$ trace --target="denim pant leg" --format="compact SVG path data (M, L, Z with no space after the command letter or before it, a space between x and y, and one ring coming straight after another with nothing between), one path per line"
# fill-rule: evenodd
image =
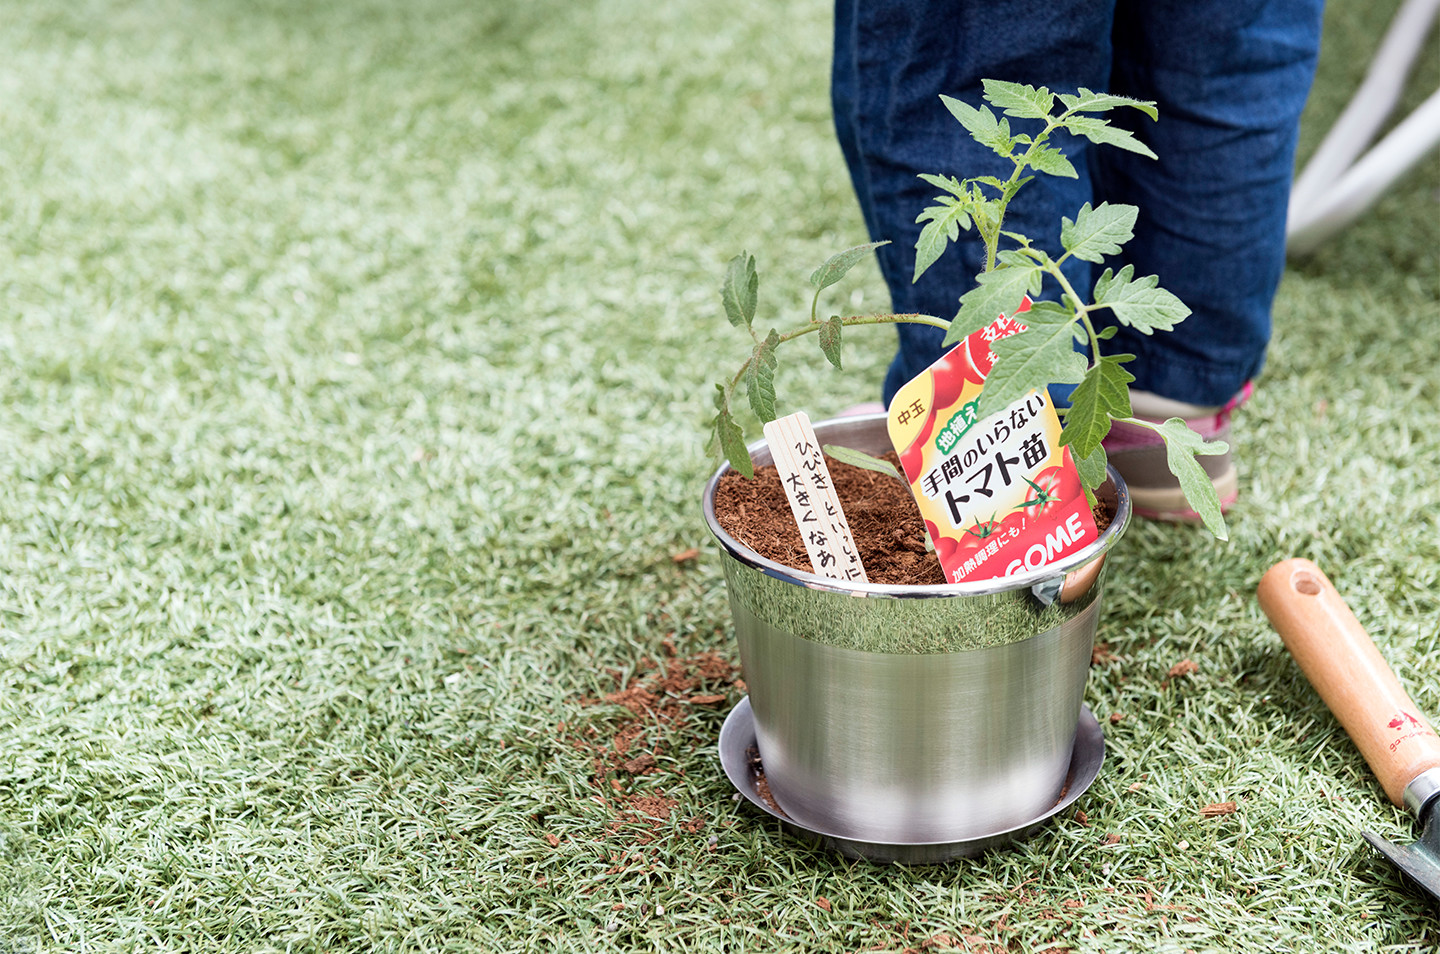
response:
M1079 85L1159 101L1159 125L1130 110L1115 111L1110 118L1134 129L1161 156L1159 163L1115 150L1059 141L1080 173L1079 181L1039 177L1013 203L1008 225L1055 253L1059 219L1092 199L1128 202L1143 207L1136 235L1124 253L1140 275L1155 274L1196 312L1172 334L1151 338L1123 333L1111 350L1136 352L1137 386L1192 403L1222 403L1259 370L1268 341L1270 304L1283 266L1284 221L1299 114L1314 74L1322 0L1127 0L1117 15L1108 3L1015 3L968 0L837 0L833 97L837 131L872 238L893 240L878 256L896 309L950 317L981 264L981 246L970 232L914 285L910 285L917 216L935 191L914 176L921 171L966 176L1008 174L1005 162L974 143L937 101L940 91L978 105L982 78L993 77L1071 92ZM885 399L939 355L941 331L902 324L899 351L884 384ZM1069 278L1088 289L1088 268L1077 261Z
M1113 265L1134 264L1137 276L1154 274L1193 311L1172 333L1147 336L1122 328L1112 344L1113 351L1135 353L1139 359L1126 366L1137 376L1135 387L1201 406L1223 404L1260 371L1271 332L1271 306L1284 266L1285 224L1300 114L1316 71L1323 0L1121 0L1113 35L1114 61L1110 91L1158 102L1158 124L1128 110L1112 113L1112 120L1132 128L1159 156L1158 162L1117 150L1097 150L1090 167L1097 200L1134 204L1141 209L1135 236Z
M877 255L896 310L951 318L983 263L983 248L973 233L962 232L960 240L913 285L914 245L922 227L914 221L938 191L916 177L924 172L966 177L985 175L1009 177L1010 163L975 143L939 100L941 92L980 106L983 78L998 78L1070 92L1081 86L1101 91L1107 85L1110 65L1110 4L1083 0L1054 0L1040 5L1030 0L837 0L832 95L837 133L872 240L891 240ZM1061 215L1072 217L1090 195L1087 143L1062 142L1081 176L1076 180L1039 176L1020 192L1007 217L1007 229L1027 234L1054 254ZM887 403L898 388L940 356L943 331L918 325L898 325L900 348L884 382L883 397ZM1086 263L1076 262L1075 281L1089 278Z

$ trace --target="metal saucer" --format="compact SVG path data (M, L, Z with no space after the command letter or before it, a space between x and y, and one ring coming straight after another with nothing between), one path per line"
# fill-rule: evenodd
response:
M1088 707L1082 707L1070 764L1060 800L1043 814L1016 827L956 842L876 843L846 838L800 824L791 819L775 804L761 795L757 785L757 767L752 761L752 754L758 751L751 704L747 696L739 702L727 717L721 730L718 749L725 773L738 792L760 809L780 821L783 827L794 835L823 847L832 849L847 857L879 863L922 864L940 863L974 856L1023 838L1076 801L1094 781L1104 760L1104 737L1098 722Z

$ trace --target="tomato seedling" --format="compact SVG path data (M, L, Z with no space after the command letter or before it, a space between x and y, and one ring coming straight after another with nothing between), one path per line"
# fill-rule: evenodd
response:
M1134 355L1104 353L1104 344L1115 331L1096 325L1099 314L1146 334L1170 331L1190 310L1152 276L1136 277L1132 267L1103 270L1088 297L1073 286L1061 269L1071 257L1100 265L1132 238L1138 208L1119 204L1083 205L1072 219L1062 216L1059 239L1064 253L1055 259L1025 236L1003 228L1010 201L1038 174L1077 178L1075 167L1051 141L1058 131L1153 158L1155 154L1129 132L1111 125L1102 115L1123 107L1158 118L1154 103L1082 89L1073 94L986 79L982 107L941 96L944 105L975 140L1012 163L1008 179L985 176L962 179L924 173L921 178L942 191L916 220L925 223L916 244L915 279L919 278L965 230L977 233L985 248L985 267L951 319L915 314L834 315L820 320L821 294L884 242L855 246L833 256L809 276L814 289L808 322L783 332L773 329L763 336L754 328L759 282L753 257L743 252L728 263L721 291L726 318L749 333L753 349L737 373L716 385L715 414L711 421L711 447L742 474L754 475L743 430L734 413L735 392L743 387L751 410L764 423L776 418L777 348L782 344L814 333L826 358L839 370L844 330L860 326L909 322L944 328L946 346L959 342L1002 315L1014 315L1026 298L1037 299L1046 284L1058 286L1058 301L1035 300L1023 319L1028 329L995 342L989 354L956 356L986 377L976 412L983 419L1030 393L1054 385L1075 385L1059 442L1069 448L1088 496L1106 479L1106 458L1102 443L1115 420L1154 430L1166 442L1168 463L1188 501L1216 537L1228 536L1216 490L1195 456L1225 453L1225 443L1201 439L1180 417L1157 423L1134 418L1127 387L1134 379L1124 367ZM867 456L852 451L852 464ZM1012 130L1011 119L1027 131Z

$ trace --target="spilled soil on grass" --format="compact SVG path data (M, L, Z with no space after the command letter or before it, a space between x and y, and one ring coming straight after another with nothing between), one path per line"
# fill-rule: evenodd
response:
M628 678L618 671L611 671L617 689L600 697L579 700L586 707L619 707L626 713L618 719L574 729L561 724L562 738L590 759L592 799L607 808L613 818L608 827L611 832L626 831L636 844L643 845L677 832L696 834L706 826L704 817L676 818L679 800L667 793L686 778L673 745L694 740L688 728L700 710L728 711L746 691L737 666L718 653L709 651L680 657L670 639L664 641L664 659L643 658Z

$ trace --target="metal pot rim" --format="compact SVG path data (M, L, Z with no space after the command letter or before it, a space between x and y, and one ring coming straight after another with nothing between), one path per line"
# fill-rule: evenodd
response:
M866 598L920 599L982 596L1024 589L1058 587L1065 576L1105 554L1122 535L1131 517L1131 502L1125 483L1113 466L1107 465L1108 482L1097 492L1103 497L1114 496L1114 513L1111 523L1095 542L1060 562L1021 574L982 581L924 586L892 584L856 583L832 579L781 564L762 556L735 539L720 526L714 510L714 498L719 479L733 469L724 461L706 483L704 494L704 513L709 529L731 557L740 563L779 580L807 588ZM882 413L821 421L814 426L818 429L839 423L854 424L884 422L886 415ZM747 449L753 458L757 451L766 448L767 442L762 439L749 444Z

